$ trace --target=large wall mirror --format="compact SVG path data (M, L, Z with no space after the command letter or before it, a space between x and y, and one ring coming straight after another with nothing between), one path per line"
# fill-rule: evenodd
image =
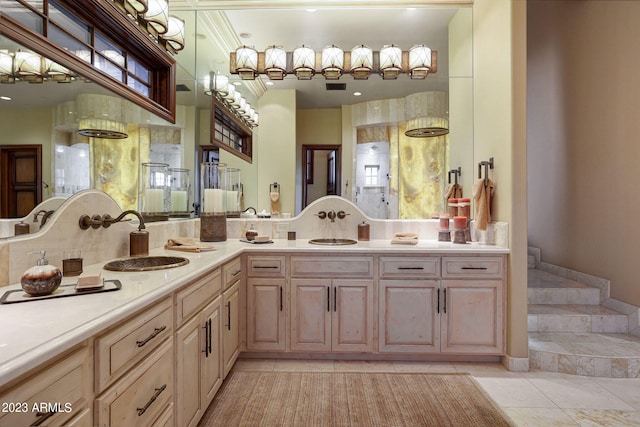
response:
M125 208L138 207L121 192L130 194L132 168L124 163L137 149L136 163L159 160L190 170L192 185L198 181L199 145L208 145L211 97L208 93L210 72L229 70L229 53L242 44L252 44L260 51L273 44L282 45L289 51L303 43L319 49L330 43L339 44L345 51L362 42L377 51L385 44L397 44L404 50L416 43L431 44L438 53L438 72L422 81L384 81L377 75L360 82L345 74L338 82L347 83L347 92L328 92L323 77L304 82L289 76L271 86L266 76L247 82L230 75L249 102L257 106L266 92L294 90L299 117L312 117L298 122L298 139L290 149L295 152L296 209L299 211L303 176L302 144L341 145L343 172L337 193L354 201L363 200L372 187L360 183L359 169L366 169L371 177L376 165L381 169L385 161L359 164L357 153L388 150L382 143L388 142L391 159L394 141L358 139L358 132L366 134L369 128L385 127L393 130L403 118L361 113L394 102L405 103L407 96L421 92L445 92L447 97L449 133L443 163L436 168L423 158L418 163L438 172L429 178L441 187L437 196L441 199L448 169L462 167L460 180L467 195L473 179L472 73L471 54L471 8L431 7L414 10L345 8L339 10L321 9L317 11L276 9L197 10L176 1L178 9L170 12L186 21L186 48L177 55L177 121L174 125L135 108L121 107L127 104L96 82L86 81L79 75L70 82L0 83L0 146L42 145L42 198L66 197L86 187L102 189L113 196ZM106 139L117 146L102 150L76 134L77 124L63 118L65 107L79 109L103 108L106 115L119 115L127 125L145 129L130 146ZM226 153L220 153L220 160L241 170L245 206L257 207L268 194L268 185L259 181L259 171L279 167L277 163L257 157L250 163ZM338 119L332 122L340 139L322 136L313 115L327 113ZM30 49L0 35L0 50L11 52ZM397 209L387 208L379 217L411 217ZM408 172L414 167L409 156L398 152L394 155L406 157L398 167ZM396 190L386 188L385 200L401 197L399 184ZM255 128L254 145L264 139L266 130L259 126ZM410 149L414 157L423 151L416 144ZM320 28L330 19L334 18L331 27ZM383 31L391 25L394 31ZM426 217L422 212L414 217ZM388 176L394 180L392 169Z

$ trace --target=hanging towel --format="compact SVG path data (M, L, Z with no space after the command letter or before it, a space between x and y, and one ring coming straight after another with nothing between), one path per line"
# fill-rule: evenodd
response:
M488 178L485 186L485 180L481 178L475 181L473 188L473 197L475 200L475 228L483 231L487 229L487 225L491 220L491 198L494 193L494 183Z
M278 192L270 192L271 206L271 214L274 215L280 214L281 209L280 200L280 193Z
M462 196L462 188L460 184L453 184L449 183L447 187L445 193L445 200L447 200L451 198L461 198Z

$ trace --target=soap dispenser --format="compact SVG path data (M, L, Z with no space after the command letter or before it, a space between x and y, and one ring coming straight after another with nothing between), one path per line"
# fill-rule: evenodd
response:
M34 296L41 296L50 294L58 288L61 282L62 277L62 273L59 268L49 264L45 256L46 250L36 251L29 254L40 254L40 259L38 259L36 265L26 270L21 278L22 289L28 294Z

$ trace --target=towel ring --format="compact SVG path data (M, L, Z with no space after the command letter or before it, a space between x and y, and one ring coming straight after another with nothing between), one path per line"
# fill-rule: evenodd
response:
M454 174L454 184L457 185L458 183L458 177L461 176L461 169L460 165L457 169L453 169L449 171L448 172L448 182L450 185L451 181L451 174Z
M488 169L494 169L494 158L492 157L487 161L482 161L478 163L478 179L482 178L482 168L484 165L484 185L487 186L488 184Z

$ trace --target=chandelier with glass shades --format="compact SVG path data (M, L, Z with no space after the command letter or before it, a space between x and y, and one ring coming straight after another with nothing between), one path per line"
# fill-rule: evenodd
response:
M254 47L242 46L230 53L230 73L239 75L243 80L252 80L263 74L272 80L281 80L287 75L294 75L300 80L310 80L317 74L328 80L337 80L345 73L350 73L355 80L367 80L371 74L380 74L384 80L396 79L402 74L406 74L412 79L423 79L437 71L437 52L422 44L412 46L407 52L395 45L385 45L378 52L363 44L356 46L349 51L344 51L335 45L330 45L317 52L311 48L303 45L290 52L285 51L282 46L270 46L263 52L258 52Z

